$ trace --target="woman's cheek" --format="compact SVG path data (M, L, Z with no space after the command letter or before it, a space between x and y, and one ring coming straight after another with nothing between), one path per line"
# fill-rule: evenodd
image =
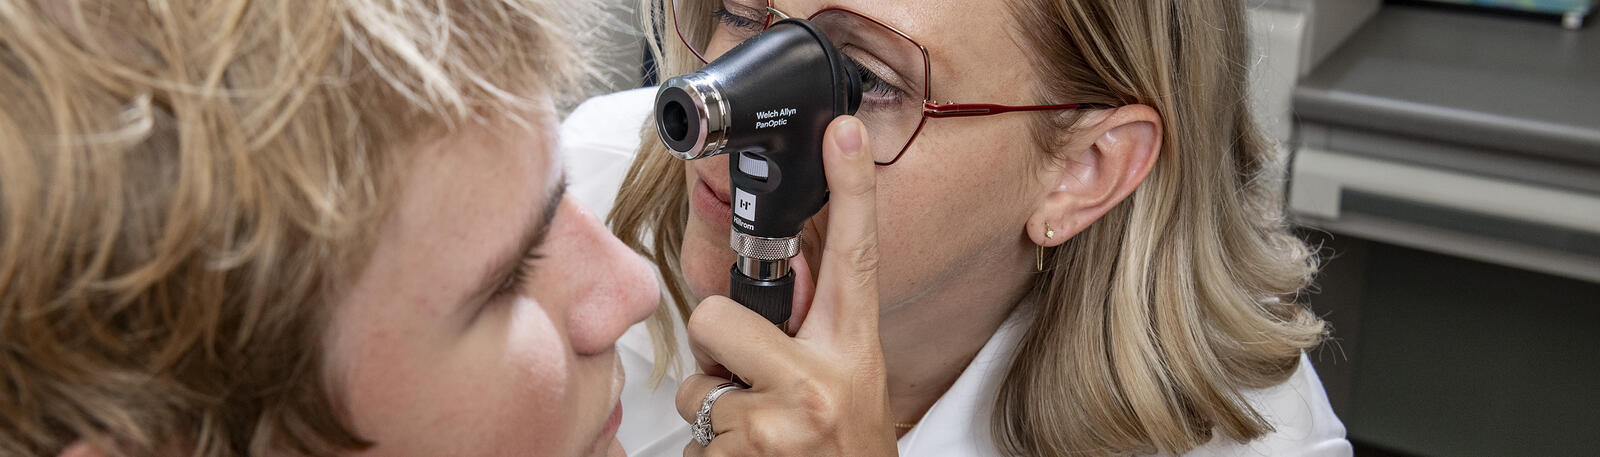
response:
M731 249L724 245L716 245L703 242L702 239L686 237L683 248L681 262L693 298L702 298L714 295L727 295L729 288L729 270L734 260Z

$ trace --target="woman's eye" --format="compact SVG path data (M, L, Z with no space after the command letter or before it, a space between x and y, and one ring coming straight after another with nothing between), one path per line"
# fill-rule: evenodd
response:
M759 32L765 25L765 21L759 19L743 16L739 14L731 12L725 8L720 8L713 12L720 24L729 27L748 32L752 34Z
M877 73L850 56L846 55L846 60L848 64L854 67L857 73L863 95L878 98L888 98L897 97L903 93L899 88L880 77Z
M898 89L884 81L874 73L865 69L861 69L859 73L862 91L866 94L889 95L894 95L898 93Z

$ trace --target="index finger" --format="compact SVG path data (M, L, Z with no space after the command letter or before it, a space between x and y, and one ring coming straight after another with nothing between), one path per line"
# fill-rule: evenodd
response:
M711 375L736 374L751 386L763 385L786 378L792 369L791 340L783 331L755 312L725 297L713 296L704 300L695 308L686 325L691 351L701 371Z

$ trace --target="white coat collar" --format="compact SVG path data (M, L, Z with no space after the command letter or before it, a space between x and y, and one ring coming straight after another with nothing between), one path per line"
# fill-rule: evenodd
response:
M1032 313L1023 311L1024 306L1019 305L995 332L948 390L930 408L919 422L897 442L899 455L905 457L970 457L1003 456L990 431L998 389L1003 381L1018 343L1027 330Z

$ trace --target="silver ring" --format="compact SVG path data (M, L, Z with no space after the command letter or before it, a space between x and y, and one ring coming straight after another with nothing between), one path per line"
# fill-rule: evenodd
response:
M699 409L696 414L696 419L691 428L694 440L703 446L708 446L712 440L716 437L716 433L712 430L711 415L712 406L719 397L730 391L745 389L741 385L729 382L721 384L705 396Z

